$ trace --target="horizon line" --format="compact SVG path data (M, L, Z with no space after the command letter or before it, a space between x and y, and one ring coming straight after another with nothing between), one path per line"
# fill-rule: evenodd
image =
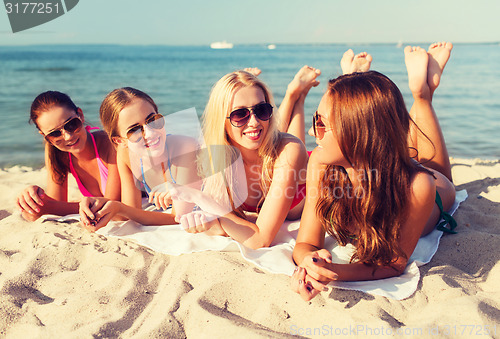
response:
M406 42L402 41L392 42L302 42L292 43L290 42L286 43L272 42L250 43L233 43L233 49L237 46L265 46L269 45L284 46L311 45L310 46L341 45L402 45L425 44L432 43L436 41L410 41ZM210 48L210 43L204 44L158 44L154 43L148 44L139 44L103 43L66 43L63 42L59 43L49 43L5 44L0 43L0 46L5 47L52 46L80 46L84 45L105 46L146 46L183 47L206 47ZM455 45L485 44L500 44L500 41L491 41L475 42L472 41L468 42L451 42Z

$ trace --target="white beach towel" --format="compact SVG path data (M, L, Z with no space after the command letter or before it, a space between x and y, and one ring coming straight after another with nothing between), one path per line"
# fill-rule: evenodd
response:
M285 222L278 233L271 247L254 250L248 248L229 238L216 236L212 237L204 234L191 234L184 231L179 225L165 226L143 226L132 221L112 222L105 227L100 229L96 233L106 236L130 239L155 251L171 255L177 255L210 250L239 251L245 259L266 271L273 273L280 273L291 276L295 268L292 258L292 254L300 222ZM404 273L398 277L369 281L347 282L331 282L332 286L343 289L357 290L398 300L407 298L415 292L420 278L419 266L428 263L436 252L443 232L435 230L426 236L420 239ZM334 263L348 263L353 251L353 246L338 246L334 239L328 236L325 240L325 248L331 251ZM457 191L455 203L449 212L453 214L461 203L467 198L467 191ZM68 216L57 220L69 219L76 216Z

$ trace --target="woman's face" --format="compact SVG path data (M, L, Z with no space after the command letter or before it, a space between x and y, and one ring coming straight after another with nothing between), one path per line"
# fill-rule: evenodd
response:
M75 118L79 118L83 122L84 118L80 109L76 112L70 108L55 106L39 115L36 121L36 123L41 133L46 136L55 131L60 131L61 135L55 138L47 137L46 140L63 152L78 153L85 149L87 140L87 134L85 128L81 127L72 132L69 132L62 127L68 122Z
M331 103L331 99L326 92L322 98L317 110L318 118L316 122L316 142L318 146L315 151L321 163L326 165L330 164L344 166L348 165L341 151L337 137L335 133L335 127L330 117ZM314 136L314 131L312 126L309 131L309 135Z
M229 119L226 119L225 125L225 129L229 137L231 145L251 150L256 150L260 147L269 128L270 120L264 121L258 119L252 111L250 118L246 124L240 127L235 127L231 124ZM266 102L262 89L256 86L248 86L240 89L236 92L233 99L231 111L228 113L228 117L232 111L242 108L252 107L258 104Z
M153 106L147 101L140 99L135 99L119 113L118 124L118 132L123 142L119 142L129 148L131 152L139 156L146 156L155 158L164 154L166 138L166 132L164 127L158 128L154 123L146 124L146 120L157 114ZM135 142L127 139L127 134L130 130L139 127L134 136Z

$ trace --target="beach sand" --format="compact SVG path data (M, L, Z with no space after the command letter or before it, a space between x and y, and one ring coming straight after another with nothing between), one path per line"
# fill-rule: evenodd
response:
M409 298L398 301L354 291L335 289L322 293L310 302L305 302L289 288L289 276L264 272L242 258L239 252L204 252L175 256L160 254L130 241L91 234L74 223L40 222L29 223L21 219L15 207L14 198L28 184L43 185L46 179L46 171L17 167L0 170L0 337L18 338L93 337L153 338L158 337L220 338L233 336L240 338L267 338L296 336L313 337L339 336L343 337L370 336L377 337L400 333L407 337L500 337L500 161L452 159L454 180L458 190L467 189L469 196L454 215L459 225L457 235L444 235L438 251L430 263L420 268L422 277L416 292ZM77 192L73 183L69 195L77 198Z

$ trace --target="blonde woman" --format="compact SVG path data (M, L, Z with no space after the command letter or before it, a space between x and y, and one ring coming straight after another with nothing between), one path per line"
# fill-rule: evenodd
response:
M190 203L180 203L177 207L177 211L170 213L160 213L160 209L167 209L171 201L166 188L166 182L193 185L198 181L196 171L192 169L196 156L197 143L194 139L178 135L168 135L164 127L164 118L159 112L157 106L151 97L138 89L128 87L112 90L101 103L100 114L101 122L111 141L115 144L117 151L117 165L121 183L121 201L115 201L104 198L90 197L84 199L80 204L80 212L82 223L88 228L96 230L104 226L116 215L133 220L145 225L161 225L176 224L175 213L186 213L192 211L194 205ZM142 209L142 200L143 192L148 195L150 202L154 203L159 211L147 211Z
M320 83L316 79L320 72L313 68L305 66L299 72L288 87L286 97L281 107L281 111L288 115L284 124L280 121L270 90L260 79L246 71L238 71L225 75L213 87L202 121L203 134L208 151L203 153L198 162L200 172L205 179L203 193L192 191L188 192L179 187L174 187L171 191L172 197L194 202L204 210L191 213L181 217L180 221L188 232L195 233L209 231L228 236L251 248L258 248L270 246L285 219L299 219L304 203L306 171L308 156L304 144L298 137L288 133L300 129L299 119L294 118L303 111L303 101L310 88ZM243 169L234 165L241 156ZM225 209L231 212L221 215L218 211ZM246 173L242 184L241 177L241 173ZM214 200L219 207L214 208Z

